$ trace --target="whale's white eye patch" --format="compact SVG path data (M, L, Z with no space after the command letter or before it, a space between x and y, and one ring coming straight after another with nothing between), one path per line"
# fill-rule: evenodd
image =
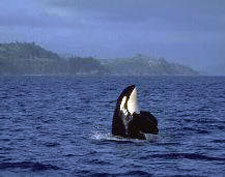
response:
M127 98L125 95L122 99L120 106L120 110L121 110L125 109L125 106Z
M135 88L130 95L130 96L127 103L127 108L131 115L135 112L135 113L139 113L139 109L137 101L137 92L136 88Z

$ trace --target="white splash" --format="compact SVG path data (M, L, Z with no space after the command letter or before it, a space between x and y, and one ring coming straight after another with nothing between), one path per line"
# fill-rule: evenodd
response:
M144 134L147 141L152 141L150 142L154 141L154 142L158 140L159 139L159 135L149 134L146 133Z
M112 136L110 133L102 133L95 131L97 132L94 132L90 135L91 139L98 140L110 140Z
M110 133L103 133L96 131L97 132L93 132L90 136L91 139L94 140L102 140L111 141L126 142L130 142L137 143L146 142L146 140L133 139L129 138L125 138L117 136L114 136Z

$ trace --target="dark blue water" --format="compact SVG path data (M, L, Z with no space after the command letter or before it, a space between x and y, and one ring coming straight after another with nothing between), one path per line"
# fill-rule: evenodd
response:
M0 78L0 176L177 176L225 176L225 77L155 77L131 78L127 77L101 78L23 77L13 77L11 78ZM111 124L114 107L119 93L129 84L136 84L138 88L140 108L151 112L158 118L160 134L147 141L124 139L119 139L111 136Z

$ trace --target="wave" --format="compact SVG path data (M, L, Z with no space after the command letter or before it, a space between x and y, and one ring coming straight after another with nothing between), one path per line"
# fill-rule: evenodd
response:
M138 170L136 171L129 171L125 173L120 174L118 175L127 176L152 176L152 174L144 171Z
M56 170L60 169L59 167L49 164L44 164L37 162L29 162L25 161L23 162L14 162L14 163L12 162L0 163L0 169L17 168L28 169L32 169L30 170L35 171L52 170Z
M216 143L220 143L225 144L225 139L217 139L210 142Z
M155 154L143 157L140 158L143 159L157 158L170 159L180 159L184 158L194 160L199 160L216 161L225 161L225 158L221 157L212 157L204 155L193 153L171 153L167 154Z
M129 176L127 177L132 176L139 176L137 177L146 176L144 177L148 176L152 176L152 174L145 171L139 170L130 170L126 172L122 173L115 173L99 172L92 172L88 170L81 170L81 171L77 173L81 176L99 176L103 177L106 176L104 177L111 176Z

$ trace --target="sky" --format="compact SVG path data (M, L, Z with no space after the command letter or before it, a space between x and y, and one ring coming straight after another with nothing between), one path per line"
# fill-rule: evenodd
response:
M0 0L0 43L16 41L23 42L35 42L43 47L63 55L68 55L91 56L99 58L103 58L130 57L139 54L155 57L163 57L169 61L184 64L206 74L217 75L225 75L225 1L223 0L18 0Z

